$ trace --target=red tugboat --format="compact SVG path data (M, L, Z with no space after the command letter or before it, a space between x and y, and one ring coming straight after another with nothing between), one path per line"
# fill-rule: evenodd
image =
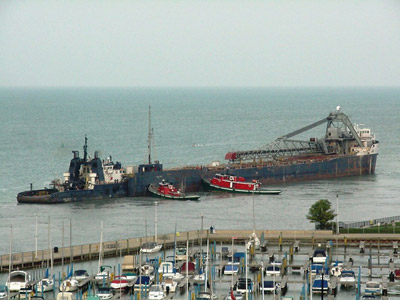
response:
M261 183L257 180L253 180L247 183L245 178L238 176L231 175L225 174L216 174L210 181L203 179L203 182L206 187L210 189L227 191L241 193L267 194L280 194L282 190L272 190L260 189Z
M177 190L175 186L171 183L167 182L163 179L159 184L157 188L152 184L149 185L148 190L151 193L155 196L169 199L180 200L197 200L201 197L197 195L187 195L179 190Z

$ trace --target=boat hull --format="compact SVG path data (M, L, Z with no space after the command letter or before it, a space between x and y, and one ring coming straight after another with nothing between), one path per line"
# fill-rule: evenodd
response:
M361 156L353 155L332 157L328 156L314 160L300 161L293 161L289 164L284 164L257 166L252 167L238 166L230 166L229 173L236 176L240 176L250 180L259 180L263 185L272 184L278 184L323 179L338 178L350 176L358 176L364 174L370 174L374 173L378 154L369 154ZM139 173L128 179L128 197L145 196L149 194L147 187L154 182L160 181L163 179L173 182L183 182L187 192L196 192L202 190L202 178L206 179L211 178L218 172L226 171L226 166L218 168L198 167L177 169Z
M159 192L158 192L157 188L156 188L151 184L150 186L149 184L148 190L151 194L151 195L156 197L174 200L197 200L201 197L197 195L190 195L182 194L182 196L176 196L167 194L163 194Z
M262 189L256 190L247 190L231 188L221 187L217 185L211 184L210 180L202 179L203 183L203 185L206 189L220 191L224 191L236 193L253 194L266 194L277 195L281 193L281 190L266 190Z
M127 197L127 182L120 182L122 183L117 183L97 185L91 190L71 190L60 192L56 190L52 190L50 192L44 193L51 190L41 190L28 191L22 192L17 195L17 199L18 203L35 204L54 204L74 202L78 202L86 200L97 200L122 197Z

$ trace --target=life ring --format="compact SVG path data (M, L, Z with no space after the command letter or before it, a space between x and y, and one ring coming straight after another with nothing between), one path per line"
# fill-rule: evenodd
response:
M229 179L230 181L234 181L234 177L232 176L230 176Z

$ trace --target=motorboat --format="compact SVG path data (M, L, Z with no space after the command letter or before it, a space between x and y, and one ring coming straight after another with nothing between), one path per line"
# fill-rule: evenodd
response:
M337 262L332 263L331 270L330 268L330 273L331 275L336 277L340 277L342 271L344 266L343 262L335 261Z
M324 249L316 249L313 254L312 258L312 262L315 263L320 264L324 264L326 260L326 253Z
M394 272L395 279L399 280L400 278L400 269L395 269Z
M339 281L340 281L341 286L346 287L354 287L356 283L356 281L355 272L352 270L343 270L341 273Z
M228 262L225 266L224 271L224 275L237 275L239 270L239 265L238 263Z
M171 291L171 293L175 293L178 283L171 278L173 277L166 277L168 278L164 278L164 280L162 284L164 290L168 295Z
M204 285L205 283L205 277L206 279L205 273L201 272L203 273L201 273L194 275L192 279L194 284L200 285Z
M29 286L30 279L30 275L27 272L23 271L12 271L9 275L6 284L8 291L12 292L14 291L18 291L23 288L25 288Z
M135 282L134 287L134 291L137 291L148 290L152 282L150 276L140 275L142 276L138 276Z
M174 273L174 269L173 264L172 262L162 262L159 267L158 269L158 273L160 274L167 275L172 274Z
M8 289L6 285L0 285L0 299L4 299L8 297Z
M158 244L157 242L146 242L145 244L144 242L140 250L140 251L144 253L155 253L160 251L162 247L162 244Z
M127 288L129 282L125 276L118 276L118 275L113 278L115 279L111 281L110 287L115 290L118 289L123 289Z
M329 289L329 285L328 276L323 277L323 276L318 275L315 279L312 286L312 292L315 293L327 293Z
M277 287L277 283L272 280L267 280L262 283L264 284L260 284L260 292L267 293L274 293L276 291Z
M224 300L243 300L243 296L242 293L231 290L225 298Z
M281 270L280 266L272 265L268 266L267 266L265 270L267 276L268 275L280 275Z
M63 292L73 292L77 290L79 282L76 280L72 278L70 278L65 280L61 283L61 284L59 288L60 291Z
M322 264L312 264L311 267L311 271L312 275L322 274L322 272L326 272L324 270L324 268Z
M79 282L83 281L84 280L89 278L89 275L87 271L85 270L77 270L75 271L74 272L72 278L78 281Z
M19 294L18 298L21 299L27 299L31 298L31 294L33 291L33 289L31 285L26 286L28 287L22 288L19 290Z
M248 250L253 246L256 250L260 248L260 240L257 236L254 230L253 233L249 236L249 240L246 245L246 247Z
M144 275L149 276L154 273L154 269L153 265L147 263L143 265L140 268L140 274Z
M234 286L234 290L243 294L246 293L246 278L239 278L237 282L236 282ZM249 278L247 278L247 290L250 294L252 292L253 288L253 283L251 279Z
M185 261L186 259L186 250L188 249L184 248L177 248L176 251L175 256L175 260L178 261Z
M99 287L97 291L96 295L99 299L104 300L111 299L113 296L113 292L111 288L109 287Z
M171 183L166 182L164 179L156 186L154 184L150 184L148 187L148 191L154 196L168 199L179 200L197 200L201 197L198 195L190 195L186 194L179 190Z
M158 284L151 286L149 291L148 298L150 300L160 300L165 298L166 296L165 292L164 291L162 286Z
M122 276L127 277L125 278L129 281L133 281L136 280L136 279L138 275L136 273L132 272L126 272L122 273Z
M196 267L194 263L189 261L187 265L187 269L188 275L193 275L195 273ZM186 263L185 261L181 267L180 266L180 271L182 274L186 274Z
M261 189L261 184L259 180L246 181L246 179L242 177L228 174L222 174L218 173L210 180L202 179L205 187L210 189L240 193L268 194L280 194L282 190L273 190Z
M374 295L372 296L381 295L382 293L382 286L379 282L375 281L367 281L365 286L364 293L367 295Z
M37 285L37 291L42 292L46 292L53 291L54 287L54 280L51 278L44 278L40 280Z
M112 266L106 265L101 265L99 270L100 272L95 275L95 279L96 283L101 284L104 282L105 283L107 282L109 278L111 273L112 273Z
M214 294L210 292L199 292L196 298L196 300L216 300L218 299L217 295Z

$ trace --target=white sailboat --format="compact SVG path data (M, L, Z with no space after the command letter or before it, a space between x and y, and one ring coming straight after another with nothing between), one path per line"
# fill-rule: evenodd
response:
M53 291L54 287L53 270L53 256L51 240L51 232L50 219L50 215L48 218L48 245L50 257L51 271L48 275L47 273L46 276L38 282L37 286L37 290L40 292L46 292ZM47 264L47 268L49 264L49 262L48 261Z
M95 280L97 284L102 284L103 282L106 283L108 278L110 275L112 271L112 266L102 265L103 251L103 221L101 221L101 233L100 238L99 253L98 272L95 276Z
M162 247L162 244L158 244L157 239L157 228L158 224L156 223L158 222L157 207L158 202L155 202L155 241L153 242L149 242L143 243L143 244L140 251L144 253L156 253L160 251Z

